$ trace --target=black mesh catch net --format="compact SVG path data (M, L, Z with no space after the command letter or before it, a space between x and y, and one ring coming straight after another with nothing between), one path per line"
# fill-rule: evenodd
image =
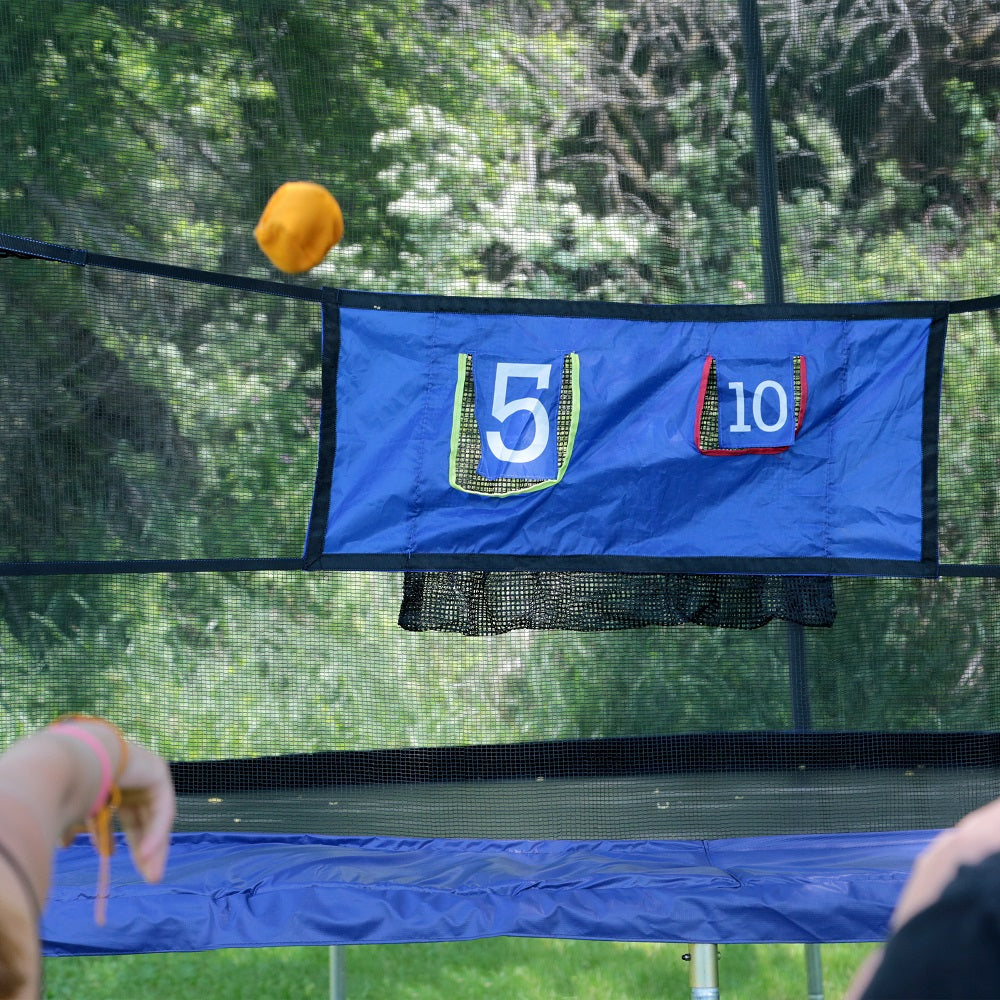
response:
M496 634L524 628L593 631L691 624L728 628L755 629L775 619L813 626L832 626L836 612L832 582L828 577L586 573L580 572L491 572L405 573L399 624L410 631L451 631L470 636Z

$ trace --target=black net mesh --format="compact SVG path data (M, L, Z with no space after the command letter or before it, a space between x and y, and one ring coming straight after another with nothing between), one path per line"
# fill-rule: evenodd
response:
M825 577L777 577L714 575L581 573L565 572L457 572L405 574L399 624L410 631L450 631L469 636L497 634L523 628L593 631L691 624L719 627L755 629L777 618L809 626L832 626L836 612L832 581Z
M315 469L320 386L319 311L313 303L94 268L11 258L0 261L0 561L0 733L5 743L63 710L104 712L175 760L183 828L500 836L661 837L937 827L998 793L998 640L1000 317L987 310L952 316L946 352L939 461L941 580L775 580L656 578L309 573L248 562L299 558ZM348 233L322 265L288 284L472 295L742 304L766 299L759 161L737 2L556 1L548 4L437 0L106 3L0 5L0 75L7 97L0 134L0 231L107 253L258 278L275 278L251 231L271 191L289 178L321 181L339 197ZM1000 263L1000 75L996 2L816 2L761 5L783 296L799 303L992 295ZM215 573L137 563L156 560L227 560ZM510 599L501 609L480 599L492 590ZM714 628L731 609L740 629Z

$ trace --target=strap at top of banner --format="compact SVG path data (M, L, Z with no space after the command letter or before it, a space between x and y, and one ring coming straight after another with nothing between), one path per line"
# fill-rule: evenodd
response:
M37 240L0 233L0 256L53 261L80 266L94 266L144 275L308 301L320 301L323 296L322 288L288 284L271 280L250 278L224 273L92 252Z
M0 232L0 257L45 260L81 266L93 266L309 301L337 301L354 308L381 308L399 310L431 310L456 312L576 315L598 316L627 314L635 319L667 309L677 309L693 314L704 312L718 319L757 318L766 316L774 318L820 317L827 308L839 316L863 317L889 314L899 316L951 314L1000 309L1000 294L953 300L915 300L845 303L815 303L686 304L671 306L600 302L589 300L547 300L433 296L417 294L368 292L301 285L101 253L22 236Z

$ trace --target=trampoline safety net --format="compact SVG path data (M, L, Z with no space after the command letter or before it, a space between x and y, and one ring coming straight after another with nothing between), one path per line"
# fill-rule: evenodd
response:
M3 745L66 710L105 714L170 758L181 797L179 830L504 838L683 838L936 828L1000 793L1000 526L1000 317L995 296L1000 265L1000 9L994 0L755 4L733 0L556 0L547 4L438 0L105 3L73 1L0 7L0 78L9 97L0 134L0 734ZM871 302L951 302L939 405L922 493L935 543L933 573L614 572L448 566L424 572L370 568L303 570L325 401L321 288L424 296L571 302L583 318L612 303L654 308L691 304L738 308ZM323 182L341 202L347 235L319 267L298 278L274 272L253 241L253 227L272 190L290 178ZM809 416L797 357L794 407ZM461 475L482 484L473 460Z

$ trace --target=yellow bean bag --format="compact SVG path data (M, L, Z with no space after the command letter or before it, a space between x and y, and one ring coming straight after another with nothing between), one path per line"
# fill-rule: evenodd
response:
M340 207L333 195L321 185L306 180L283 183L271 196L254 230L254 234L260 248L276 267L287 273L299 273L307 271L321 262L330 249L340 241L345 230Z

